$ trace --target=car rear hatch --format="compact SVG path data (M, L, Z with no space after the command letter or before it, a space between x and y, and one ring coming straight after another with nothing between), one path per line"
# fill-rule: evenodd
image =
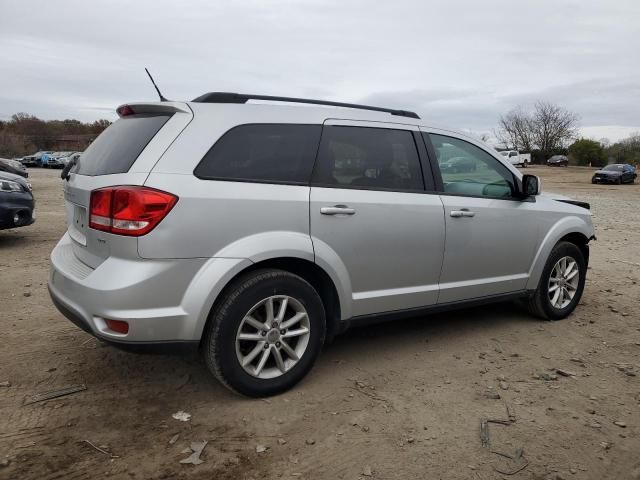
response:
M64 196L68 233L72 240L73 254L83 263L94 269L108 257L137 258L137 238L110 233L89 227L91 192L97 189L114 186L142 186L151 170L167 149L193 118L193 113L187 104L174 102L157 103L140 103L124 105L118 108L119 119L104 131L86 150L71 169L64 186Z

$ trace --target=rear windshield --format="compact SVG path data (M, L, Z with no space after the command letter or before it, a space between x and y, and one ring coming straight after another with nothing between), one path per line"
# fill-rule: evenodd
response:
M82 175L93 176L123 173L128 171L146 146L169 119L172 115L148 115L141 114L133 116L125 117L118 120L106 129L87 149L82 155L76 168L75 173Z

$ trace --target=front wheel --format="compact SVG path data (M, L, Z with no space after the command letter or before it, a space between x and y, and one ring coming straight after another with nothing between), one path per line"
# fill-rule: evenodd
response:
M573 312L580 300L584 287L586 276L586 264L584 256L579 247L569 242L560 242L553 249L549 256L535 293L529 300L528 309L534 315L544 319L553 320L564 319Z
M203 352L206 363L211 372L226 386L236 392L253 397L269 396L288 390L301 380L312 367L324 343L326 327L324 306L316 290L302 278L286 271L269 269L252 272L240 278L229 287L212 313L204 336Z

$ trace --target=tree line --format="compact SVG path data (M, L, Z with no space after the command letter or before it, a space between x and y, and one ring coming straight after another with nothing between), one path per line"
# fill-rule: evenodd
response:
M605 138L598 141L578 137L578 128L579 116L563 107L544 101L537 101L531 111L519 106L499 118L499 128L493 132L501 147L531 153L533 163L546 163L547 159L554 155L568 155L571 162L580 165L602 166L611 163L629 163L635 165L640 164L640 132L633 134L628 138L612 144Z
M88 144L112 123L104 118L87 124L74 119L58 120L44 120L27 113L15 113L8 122L0 120L0 157L20 157L41 150L64 150L69 141L73 144Z

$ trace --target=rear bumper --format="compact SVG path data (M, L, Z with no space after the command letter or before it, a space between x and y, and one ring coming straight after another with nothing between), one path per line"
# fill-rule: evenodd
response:
M176 347L189 349L199 343L206 320L216 294L223 286L224 276L207 277L204 272L212 263L225 269L230 265L239 263L238 259L182 259L160 260L128 259L109 257L94 269L81 262L75 255L73 249L77 247L66 233L51 253L51 265L48 285L51 298L60 312L80 328L102 340L126 349L167 351ZM107 326L106 319L125 321L130 326L127 335L112 331Z
M144 342L124 341L106 337L98 334L92 330L91 326L82 315L63 302L49 287L49 293L53 303L62 314L79 328L108 344L117 348L135 353L184 354L188 354L196 352L199 346L199 341L168 341Z

